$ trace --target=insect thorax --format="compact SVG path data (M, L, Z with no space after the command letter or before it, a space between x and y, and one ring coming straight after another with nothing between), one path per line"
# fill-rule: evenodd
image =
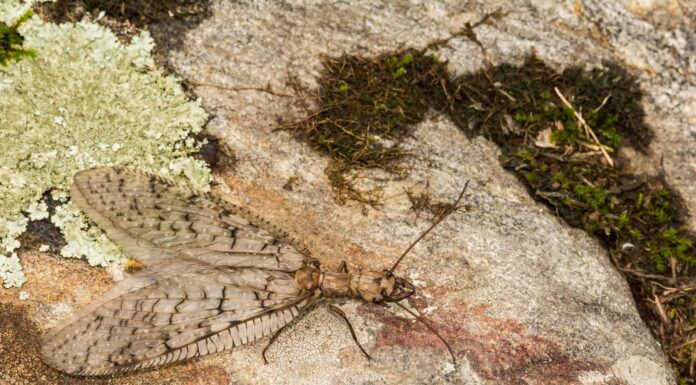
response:
M306 290L315 290L319 296L330 298L340 298L344 297L360 299L369 302L382 302L385 298L390 296L394 289L396 278L387 274L384 272L372 271L357 273L348 273L338 272L336 273L324 272L315 267L307 266L300 269L295 272L295 279L300 287Z

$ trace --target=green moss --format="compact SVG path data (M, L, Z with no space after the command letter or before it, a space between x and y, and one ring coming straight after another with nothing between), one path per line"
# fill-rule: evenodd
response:
M665 266L669 263L669 258L674 258L679 261L687 263L691 265L696 265L696 257L693 256L693 242L683 236L684 232L674 227L669 227L660 231L656 240L648 242L648 246L652 252L651 256L656 264L658 271L664 271Z
M403 54L386 56L370 60L347 56L337 59L327 59L324 63L325 68L321 81L321 92L317 102L324 107L315 117L293 127L303 132L310 143L346 163L348 168L363 166L388 168L391 162L402 157L404 153L398 146L399 141L409 132L409 126L421 120L432 104L428 80L421 75L432 70L442 72L430 58L415 52L408 52Z
M46 191L66 192L76 171L95 166L120 164L155 172L190 184L197 189L208 190L211 177L205 164L187 156L200 148L201 144L188 136L199 132L207 117L199 102L188 101L177 79L155 70L151 53L153 42L147 32L134 37L129 45L122 45L109 30L88 22L60 25L44 23L34 16L23 26L24 46L42 53L34 59L19 61L0 72L0 128L0 194L3 198L0 209L0 238L6 252L11 253L17 246L17 232L12 230L12 224L35 211L35 205ZM59 222L68 244L62 251L63 255L75 257L87 256L90 263L101 265L121 258L112 246L101 246L103 237L86 225L83 218L70 210L53 220Z
M532 172L528 172L524 174L525 178L528 182L530 185L535 186L539 184L539 181L540 179L537 173L533 171Z
M605 207L605 205L608 193L605 189L586 186L580 184L576 184L573 189L576 196L582 201L589 205L589 207L595 210L599 210Z
M540 116L530 112L526 113L521 111L517 111L514 116L514 120L518 123L525 124L530 124L535 123L541 120Z
M32 57L36 56L36 51L22 48L24 42L24 38L18 31L19 27L29 19L33 14L31 10L26 10L13 24L9 25L4 22L0 21L0 66L7 66L8 62L20 60L25 57Z
M604 129L611 138L602 136L602 132L596 132L604 144L615 143L617 139L625 139L627 144L643 152L652 136L652 132L643 121L644 114L639 102L641 95L637 82L621 68L607 62L604 68L587 71L580 67L571 67L559 74L536 57L530 56L522 66L503 64L460 76L451 83L465 85L449 91L466 102L454 107L461 127L473 134L482 134L504 147L513 138L523 134L532 135L548 127L555 128L553 137L557 142L574 144L579 141L592 142L579 127L573 112L559 100L553 88L558 88L596 131ZM511 115L520 126L519 132L514 135L500 128L507 127L506 120ZM610 135L613 128L617 136ZM555 125L560 122L560 129ZM475 128L473 133L469 127Z
M626 212L623 213L622 212L617 221L617 227L618 229L622 229L626 227L629 224L630 220Z
M639 192L638 196L638 200L637 198L634 206L639 209L642 208L644 197L643 192Z
M397 172L397 163L407 154L399 145L410 132L412 125L422 120L430 109L444 109L447 103L446 98L433 85L445 75L445 68L431 57L415 50L411 50L369 59L351 56L325 59L318 94L312 94L321 108L309 119L287 125L301 134L315 148L331 156L333 164L328 172L339 196L366 202L374 202L376 197L356 192L347 180L348 175L357 168L374 167Z
M551 141L558 143L563 144L575 145L582 141L581 131L575 117L573 110L568 108L561 109L552 109L545 120L545 121L558 122L560 127L552 131Z
M630 229L629 232L630 239L631 238L635 240L639 240L643 238L643 235L639 230L635 229Z
M664 208L660 207L650 207L646 209L646 213L651 217L658 223L664 223L668 222L671 218L670 216Z
M526 148L520 148L518 152L518 156L523 160L529 163L531 163L535 161L535 155L530 149Z
M559 171L553 174L552 181L557 183L559 188L563 190L569 190L571 184L569 180L563 173Z
M604 144L614 149L618 149L621 143L621 137L616 130L614 123L618 120L618 116L614 115L610 115L598 128L598 133L600 141Z

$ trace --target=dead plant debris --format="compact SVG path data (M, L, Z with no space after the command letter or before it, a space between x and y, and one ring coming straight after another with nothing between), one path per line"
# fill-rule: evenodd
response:
M156 41L158 51L165 47L177 47L183 44L183 33L174 34L163 32L159 34L160 28L151 28L152 25L164 25L178 19L185 19L187 23L180 23L179 29L190 28L210 15L211 0L167 0L159 1L137 0L58 0L54 2L45 2L35 3L32 8L44 20L57 23L70 22L77 22L88 16L99 24L109 29L123 42L129 42L131 38L143 30L149 29Z
M140 28L155 22L169 20L173 18L200 14L208 12L210 1L186 0L167 0L163 1L129 0L58 0L52 3L40 3L38 11L54 22L78 22L85 14L90 14L95 17L102 12L107 16L122 22L127 21Z

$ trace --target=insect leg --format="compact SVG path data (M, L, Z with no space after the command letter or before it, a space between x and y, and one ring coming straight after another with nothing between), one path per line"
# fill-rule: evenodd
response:
M340 265L339 263L338 272L341 273L346 273L348 272L347 265L345 261L341 261Z
M262 357L265 364L269 364L266 357L266 352L270 347L276 340L283 330L284 330L289 326L296 323L298 319L305 316L315 309L316 302L308 296L300 297L298 302L309 298L310 304L306 306L298 316L275 332L262 352ZM293 304L290 305L295 305L297 302Z
M267 345L263 350L262 353L262 357L264 361L264 364L268 364L268 362L266 356L266 352L275 341L281 333L290 323L288 323L282 327L272 336Z
M366 351L359 342L353 327L346 315L341 309L334 305L329 305L328 308L335 314L341 316L345 320L354 341L368 360L372 360L372 358Z

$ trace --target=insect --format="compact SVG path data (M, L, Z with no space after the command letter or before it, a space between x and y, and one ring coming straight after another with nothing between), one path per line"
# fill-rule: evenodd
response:
M353 298L377 304L400 301L412 295L416 289L410 282L392 273L411 248L451 212L441 215L401 256L389 270L349 273L344 262L337 272L325 272L304 247L290 236L244 209L206 194L199 193L152 174L118 167L89 169L76 174L70 191L72 199L110 238L130 255L144 262L147 267L125 279L52 330L42 341L41 356L45 363L58 370L77 375L104 375L163 365L230 349L272 335L263 355L282 329L312 304L322 299ZM347 318L338 307L329 308L347 321L353 338L365 355L370 358L359 343ZM451 348L431 326L402 305L443 341L454 358ZM464 195L463 189L455 206Z

